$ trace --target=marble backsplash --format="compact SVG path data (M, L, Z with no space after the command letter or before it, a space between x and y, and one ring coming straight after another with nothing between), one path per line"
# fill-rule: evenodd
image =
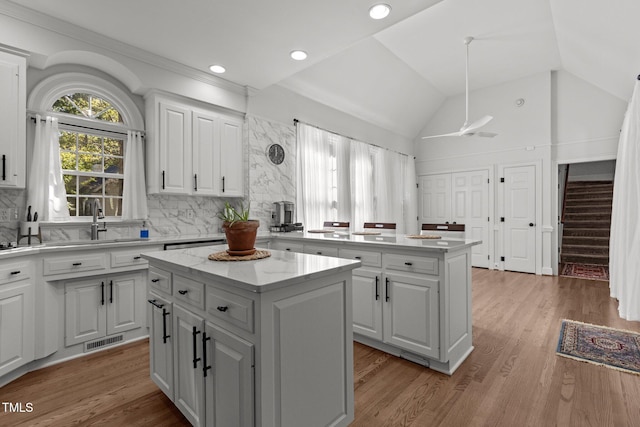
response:
M295 202L295 127L254 117L248 115L245 125L245 191L251 211L251 218L260 220L262 231L267 231L272 224L273 202L285 200ZM247 199L231 199L194 196L168 195L153 194L147 196L149 215L147 226L151 236L208 234L220 232L221 222L218 216L227 200L236 207L240 202L247 204ZM71 222L42 224L41 229L43 241L89 240L90 236L90 228L88 223ZM0 209L5 209L18 214L19 219L23 217L27 202L25 190L14 190L0 189ZM109 239L138 236L143 221L111 222L107 221L107 233L101 234L100 239ZM12 215L9 221L0 222L0 242L16 242L19 220ZM268 160L266 153L268 146L276 142L282 145L285 150L285 158L283 164L275 165ZM27 243L25 238L20 243Z

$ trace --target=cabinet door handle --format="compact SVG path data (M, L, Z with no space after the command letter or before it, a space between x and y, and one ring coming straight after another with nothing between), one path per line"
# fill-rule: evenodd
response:
M201 359L197 357L197 336L201 331L197 330L196 326L193 326L192 330L193 344L193 368L197 370L197 362L201 360Z
M6 155L3 154L2 157L2 179L3 181L6 180Z
M198 190L197 175L198 174L194 174L194 191L197 191Z
M225 190L225 178L223 175L222 180L222 191L224 194Z
M138 260L141 259L141 256L134 256L133 258L134 260Z
M155 278L150 280L152 281L150 282L156 283L160 281L160 280L159 278Z
M162 308L163 312L163 343L165 344L167 343L167 339L171 336L167 334L167 330L166 317L170 314L164 307Z
M411 266L414 264L411 262L405 262L404 264L407 266Z
M111 279L110 284L110 295L109 302L112 303L113 303L113 282Z
M160 304L156 302L158 301L154 299L153 300L149 300L147 301L156 307L160 309L162 309L164 306L164 304Z
M179 290L178 293L182 295L186 295L188 292L188 290Z
M354 259L361 260L361 256L355 256Z
M379 294L379 276L376 275L375 278L375 299L378 300L379 300L380 295Z
M105 300L104 289L104 282L101 282L101 305L104 305L105 303L104 298Z
M21 271L19 270L15 271L11 271L10 274L13 275L17 275L21 273Z
M227 306L218 306L217 309L218 311L225 312L227 311L229 307Z
M202 341L203 369L203 377L207 377L207 371L213 367L211 365L207 365L207 341L211 340L211 338L206 335L207 334L203 332Z
M387 303L390 299L389 292L389 277L385 278L385 300Z
M163 169L162 174L162 188L164 191L165 187L165 172Z
M82 265L82 262L76 262L71 265L73 266L78 266Z
M322 255L322 251L317 251L316 254L321 255Z

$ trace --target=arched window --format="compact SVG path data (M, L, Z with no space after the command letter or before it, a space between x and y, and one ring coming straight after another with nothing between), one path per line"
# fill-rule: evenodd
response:
M137 108L126 93L111 83L94 76L77 73L64 73L49 78L40 83L33 91L29 99L30 108L55 116L59 119L60 139L60 157L69 211L72 218L88 217L92 215L92 206L97 198L102 207L104 215L108 217L120 217L122 213L125 178L124 165L128 130L142 129L142 117Z

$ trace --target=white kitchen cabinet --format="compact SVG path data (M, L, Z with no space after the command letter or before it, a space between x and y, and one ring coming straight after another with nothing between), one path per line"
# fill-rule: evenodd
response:
M427 357L439 358L439 282L436 278L429 278L415 274L406 274L385 272L384 299L384 326L383 341L393 345Z
M205 417L205 397L202 367L202 334L204 330L204 321L202 317L198 316L174 303L173 308L173 334L174 340L173 355L174 387L174 403L193 426L203 426Z
M360 268L353 271L353 285L352 289L353 295L353 332L382 341L383 337L383 301L381 291L381 272L364 268Z
M5 374L33 360L35 343L34 330L35 321L34 286L31 280L29 265L25 262L0 263L0 377Z
M140 272L128 273L103 277L99 276L65 282L65 345L69 346L142 327L145 323L145 314L146 306L144 301L145 293L144 273Z
M0 188L24 188L26 183L26 57L0 51L0 181Z
M211 427L231 426L244 427L254 426L254 346L249 342L240 338L209 322L205 322L205 331L203 337L203 350L202 373L205 383L206 426Z
M172 400L174 400L174 385L173 354L172 303L165 299L153 293L149 293L150 313L150 319L149 323L150 329L150 370L151 378L158 387Z
M153 93L147 99L148 134L147 157L147 181L149 193L159 193L234 197L242 197L244 192L243 119L225 114L212 108L208 109L194 101Z

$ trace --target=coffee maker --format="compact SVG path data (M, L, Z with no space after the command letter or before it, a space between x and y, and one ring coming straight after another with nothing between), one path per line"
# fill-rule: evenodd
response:
M285 201L280 201L278 202L274 202L274 215L273 213L274 224L271 228L271 231L303 231L302 223L295 223L295 207L293 202Z

